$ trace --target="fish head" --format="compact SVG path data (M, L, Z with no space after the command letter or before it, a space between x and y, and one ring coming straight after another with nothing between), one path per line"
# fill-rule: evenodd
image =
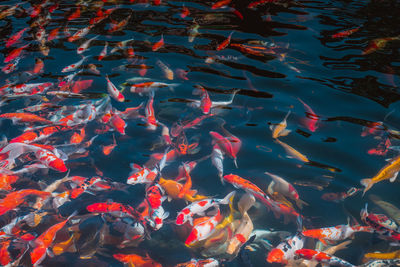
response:
M267 257L267 261L270 263L276 263L287 264L288 262L285 256L285 254L282 250L278 248L273 248L269 253Z

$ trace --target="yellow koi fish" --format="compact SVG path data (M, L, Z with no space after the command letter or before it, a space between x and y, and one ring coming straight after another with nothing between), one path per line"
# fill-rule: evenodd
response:
M400 257L400 250L396 250L396 251L385 253L368 253L364 255L364 258L367 259L399 259Z
M287 119L291 112L290 109L289 111L282 121L282 122L276 125L271 125L270 128L272 132L272 137L275 139L281 136L285 136L289 134L292 131L286 129L287 125Z
M400 156L395 157L390 163L386 165L372 178L366 179L362 179L360 183L365 187L363 194L364 195L366 191L368 191L374 184L379 182L385 180L389 179L391 183L395 181L397 176L400 169Z
M290 156L288 157L292 157L304 162L310 162L310 161L306 156L295 149L287 144L283 142L278 139L276 139L276 142L281 145Z

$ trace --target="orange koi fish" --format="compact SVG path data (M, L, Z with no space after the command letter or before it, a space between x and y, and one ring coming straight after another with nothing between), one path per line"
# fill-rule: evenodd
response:
M11 139L9 143L17 143L15 142L28 143L35 142L46 138L57 132L64 131L72 129L68 126L56 125L58 126L51 126L45 127L36 131L27 131L22 134L19 136L12 139Z
M211 8L213 9L217 9L223 7L224 7L230 4L232 0L223 0L219 1L213 4Z
M125 122L118 114L114 113L114 115L113 113L110 119L110 122L113 128L120 133L120 134L125 135L125 130L126 126L127 126Z
M48 33L48 37L47 41L49 42L58 38L58 34L60 29L60 27L58 27L50 31L49 35Z
M168 196L173 199L179 199L179 195L183 190L184 185L173 180L169 180L162 178L160 178L159 184L165 191ZM209 197L199 195L195 195L197 194L197 190L189 190L188 186L189 182L187 179L185 185L186 183L185 191L187 191L183 194L182 198L188 201L192 202L205 199Z
M13 172L4 172L3 174L3 170L1 170L0 175L0 190L4 190L8 191L12 190L12 186L11 185L16 182L19 178L19 176L15 175L13 175Z
M78 144L82 142L85 137L85 130L83 126L82 128L81 128L79 133L77 132L73 132L75 133L71 136L70 141L71 144Z
M129 266L142 267L161 267L163 266L159 263L150 258L148 254L144 255L146 256L142 256L135 254L114 254L113 257L119 261L128 264Z
M58 231L62 229L66 224L70 218L76 215L76 212L72 214L65 220L52 226L43 233L32 242L35 244L35 248L33 250L30 255L31 259L31 262L34 267L38 266L45 258L48 249L51 245L53 242Z
M187 7L183 6L180 14L180 17L183 18L187 17L190 13L190 11Z
M67 20L69 21L79 18L81 15L81 6L77 6L77 8L73 13L68 16Z
M237 154L239 151L241 147L241 143L240 139L235 136L231 134L227 137L223 137L223 136L216 132L211 131L209 132L212 137L214 141L213 142L218 145L221 149L222 150L232 158L236 167L237 167Z
M32 73L37 74L42 73L43 71L44 66L44 62L39 58L36 58L35 61L34 69L33 69Z
M221 43L217 46L216 50L219 51L225 49L230 43L233 32L231 32L227 39L226 39Z
M34 123L49 124L53 124L53 122L43 118L37 115L29 113L5 113L0 115L0 118L4 118L13 120L13 122L18 122L27 123L25 122Z
M116 142L115 136L113 133L113 144L105 146L103 146L102 150L104 155L109 155L113 150L116 146L117 145Z
M358 28L355 28L343 31L337 33L332 35L331 38L341 38L346 37L356 32L360 29L360 27L356 27Z
M94 25L90 25L86 27L80 30L79 30L72 35L73 36L68 37L68 41L71 42L75 41L79 39L88 34L90 30L94 27Z
M164 46L164 42L163 33L161 36L161 39L152 46L152 50L153 52L157 51Z
M129 21L131 17L131 13L128 17L121 21L116 24L113 25L108 31L108 33L113 33L113 32L122 30L127 24Z
M29 27L27 27L19 31L12 36L6 41L6 46L5 44L6 48L7 48L13 45L18 42L24 33L25 31L29 29Z
M276 139L277 138L282 136L286 136L292 131L286 129L287 125L287 119L291 112L290 109L282 121L276 125L271 125L270 128L272 132L272 138Z
M50 195L50 193L37 190L33 189L23 189L21 190L12 192L8 194L2 199L0 201L0 215L2 215L11 210L14 209L23 203L24 203L26 197L30 195L36 195L37 197L46 198Z

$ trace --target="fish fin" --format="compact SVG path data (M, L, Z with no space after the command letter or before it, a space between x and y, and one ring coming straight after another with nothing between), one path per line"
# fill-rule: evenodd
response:
M363 179L360 181L361 185L363 185L365 187L363 193L363 197L365 193L374 185L374 181L371 179Z
M196 194L197 194L197 190L189 190L187 193L188 195L193 196Z
M300 199L296 199L295 201L297 206L301 209L304 207L302 206L308 206L310 205L306 202Z
M220 204L228 204L230 200L230 198L236 194L236 191L233 191L231 192L223 198L220 202Z
M399 173L400 172L398 172L394 173L394 175L390 178L390 182L394 182L396 179Z
M275 184L275 182L273 181L271 181L267 189L267 193L271 195L273 195L274 192L273 187Z
M171 202L172 199L169 195L167 198L168 202Z
M282 130L279 134L279 137L283 136L287 136L291 131L292 130L284 129L286 130Z
M328 246L328 243L323 239L319 239L320 242L326 246Z

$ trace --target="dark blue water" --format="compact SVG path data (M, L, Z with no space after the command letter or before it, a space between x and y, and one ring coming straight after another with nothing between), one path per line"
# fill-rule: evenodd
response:
M279 175L294 185L302 200L310 204L301 210L296 208L305 218L305 228L315 228L346 224L348 219L361 224L360 211L368 201L370 209L378 213L386 213L368 198L373 194L399 207L398 182L391 183L387 180L377 183L362 197L362 191L342 201L333 202L322 198L325 193L342 193L353 187L363 189L359 180L375 176L398 152L387 147L398 145L399 75L399 1L279 1L261 4L254 8L247 8L251 1L234 0L225 7L212 9L213 1L163 1L159 5L145 1L62 1L58 2L2 1L1 11L20 3L15 11L0 20L3 60L14 49L28 44L21 54L17 69L7 74L1 71L2 85L11 85L50 82L54 84L48 91L36 94L20 95L11 89L2 90L1 113L21 112L23 108L45 103L57 104L56 108L45 109L34 113L55 122L82 107L108 97L106 75L124 95L125 102L110 101L114 114L148 102L149 96L129 92L130 85L145 82L158 82L175 84L171 90L165 87L155 89L154 110L157 121L171 129L175 123L183 124L203 115L200 109L190 106L190 102L200 98L192 92L198 86L204 87L213 101L229 101L233 92L237 93L232 103L211 109L213 116L184 132L189 143L198 142L198 148L191 154L181 155L169 162L162 172L163 178L174 179L182 162L199 160L211 154L213 146L210 130L224 134L222 127L240 139L243 143L237 157L238 169L227 154L224 160L224 174L233 173L245 178L266 191L271 180L265 171ZM102 123L100 111L95 119L56 133L35 143L57 146L70 143L71 134L85 128L84 142L97 135L92 144L84 149L88 153L80 157L71 153L65 163L70 175L87 177L99 176L109 184L116 182L111 189L89 191L57 208L46 206L47 214L36 228L23 225L24 231L38 236L51 226L63 220L76 210L82 222L69 223L56 236L52 246L68 239L74 231L82 234L75 242L76 249L44 260L43 266L80 266L85 265L120 266L112 255L118 253L148 255L164 266L170 266L201 257L201 249L191 249L183 245L186 237L175 224L176 213L187 205L182 198L163 202L163 208L170 213L160 230L151 232L149 238L137 245L121 247L121 238L110 227L104 216L89 213L85 208L92 203L112 201L138 207L145 195L145 185L126 185L131 163L146 164L153 153L163 153L167 147L161 137L161 125L154 131L147 130L144 106L137 116L125 117L125 135L114 130L111 124ZM208 157L191 172L192 186L201 195L220 198L235 189L229 183L221 184L217 171ZM362 254L376 250L388 252L387 241L381 241L372 234L358 234L348 249L340 251L337 255L354 264L362 264ZM298 230L295 222L284 224L283 218L277 219L258 202L249 212L255 229L289 231L292 235ZM80 45L97 35L83 54L86 58L73 81L91 80L91 84L74 95L64 95L74 87L58 87L60 79L74 72L62 73L63 68L82 59L76 50ZM53 169L23 175L11 190L2 190L2 197L13 191L29 188L40 189L66 175ZM269 266L266 260L268 250L261 248L227 261L224 256L214 255L225 266ZM311 162L290 158L283 148L272 136L269 126L281 122L290 109L287 126L291 134L278 138L305 155ZM101 5L103 10L115 8L109 16L92 27L88 34L74 41L68 41L68 35L87 27ZM0 126L1 134L10 140L20 135L27 126L41 126L35 123L16 124L4 118ZM1 220L3 227L13 218L35 211L30 198L27 203L5 214ZM31 266L30 254L35 244L18 242L24 249L8 248L14 261L22 251L26 251L19 264ZM38 161L34 156L18 157L13 172ZM395 37L384 45L366 53L368 46L373 39ZM13 34L28 27L18 42L6 49L5 43ZM112 25L128 18L128 23L115 32L108 32ZM32 74L36 58L44 62L43 71ZM113 135L117 145L109 155L104 155L102 148L113 143ZM382 122L378 130L366 135L362 134L375 122ZM41 41L34 35L40 30L35 21L43 27L46 37ZM109 52L102 61L97 58L107 42ZM160 61L174 73L170 80L160 66ZM54 193L71 190L71 183L64 183ZM357 28L354 33L335 38L331 35ZM217 47L232 34L227 48L217 51ZM34 4L42 7L38 16L31 17ZM188 38L194 26L199 32L191 43ZM48 40L48 34L58 27L59 31L54 40ZM151 48L163 37L164 45L156 51ZM126 46L112 53L118 42L128 41ZM81 15L71 20L66 19L79 8ZM183 6L190 12L185 18L181 16ZM316 129L312 130L306 125L316 121ZM57 3L58 7L51 14L48 9ZM89 64L94 64L99 73L91 71ZM237 188L237 200L245 193ZM306 248L315 248L311 238ZM303 104L309 105L315 115L311 114ZM64 91L55 96L50 91ZM280 239L272 241L275 247Z

